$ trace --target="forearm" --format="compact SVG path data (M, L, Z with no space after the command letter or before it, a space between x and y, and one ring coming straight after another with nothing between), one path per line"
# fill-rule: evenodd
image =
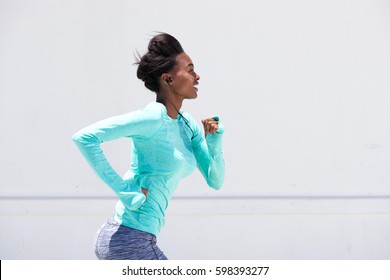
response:
M209 162L207 180L209 186L217 190L221 188L223 184L224 180L225 168L225 164L223 156L222 145L222 134L207 134L206 138L209 154Z
M224 181L225 169L225 165L223 156L222 143L222 137L224 130L221 124L217 132L212 134L207 134L205 140L200 141L194 148L195 155L197 160L198 167L202 174L206 180L207 184L214 189L219 190L222 186Z
M115 194L122 202L125 206L132 209L136 209L145 201L145 197L143 193L136 189L132 189L129 185L127 181L122 179L112 167L105 156L100 146L101 143L93 134L85 132L78 132L73 136L73 140L91 167L100 178L113 190Z
M122 179L112 167L105 156L100 146L100 141L92 134L85 132L80 131L71 137L75 143L90 166L101 179L116 193L127 190L127 183Z

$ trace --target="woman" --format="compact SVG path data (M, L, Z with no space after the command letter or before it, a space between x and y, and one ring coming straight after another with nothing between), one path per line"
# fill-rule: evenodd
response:
M180 180L191 173L197 165L209 186L217 190L221 188L224 177L224 162L222 154L222 140L223 128L217 117L202 120L205 135L205 139L194 119L188 114L180 110L184 99L193 99L197 97L197 87L200 77L194 70L194 66L190 58L183 50L179 42L169 34L161 33L152 38L148 46L148 52L138 60L137 77L142 80L147 88L156 93L156 102L151 103L141 110L103 120L85 128L75 134L73 139L95 172L114 192L119 199L116 205L116 214L101 227L96 236L95 243L95 253L99 259L168 259L156 244L156 238L165 222L164 214L170 199ZM132 162L129 170L122 179L109 164L100 147L101 143L123 137L131 138L133 145L131 158Z

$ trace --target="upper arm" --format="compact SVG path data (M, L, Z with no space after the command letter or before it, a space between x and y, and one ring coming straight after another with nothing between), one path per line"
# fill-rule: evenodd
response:
M82 129L73 135L73 139L76 143L79 142L92 141L101 143L124 137L131 137L138 136L148 138L154 134L162 124L161 118L144 110L139 110L137 111L105 119L97 122Z

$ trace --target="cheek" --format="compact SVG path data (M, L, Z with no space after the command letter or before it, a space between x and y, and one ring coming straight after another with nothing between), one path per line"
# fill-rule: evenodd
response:
M188 76L184 77L183 77L177 80L176 81L176 88L179 90L185 90L191 87L192 89L193 85L193 78L191 77L186 77Z

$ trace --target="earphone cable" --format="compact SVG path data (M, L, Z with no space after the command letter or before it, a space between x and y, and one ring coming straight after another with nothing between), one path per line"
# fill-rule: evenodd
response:
M172 99L172 93L170 90L170 96L169 101L177 112L181 117L184 121L187 126L191 131L192 135L191 140L193 140L194 136L194 132L192 128L190 127L189 122L180 112L174 104L171 99Z

